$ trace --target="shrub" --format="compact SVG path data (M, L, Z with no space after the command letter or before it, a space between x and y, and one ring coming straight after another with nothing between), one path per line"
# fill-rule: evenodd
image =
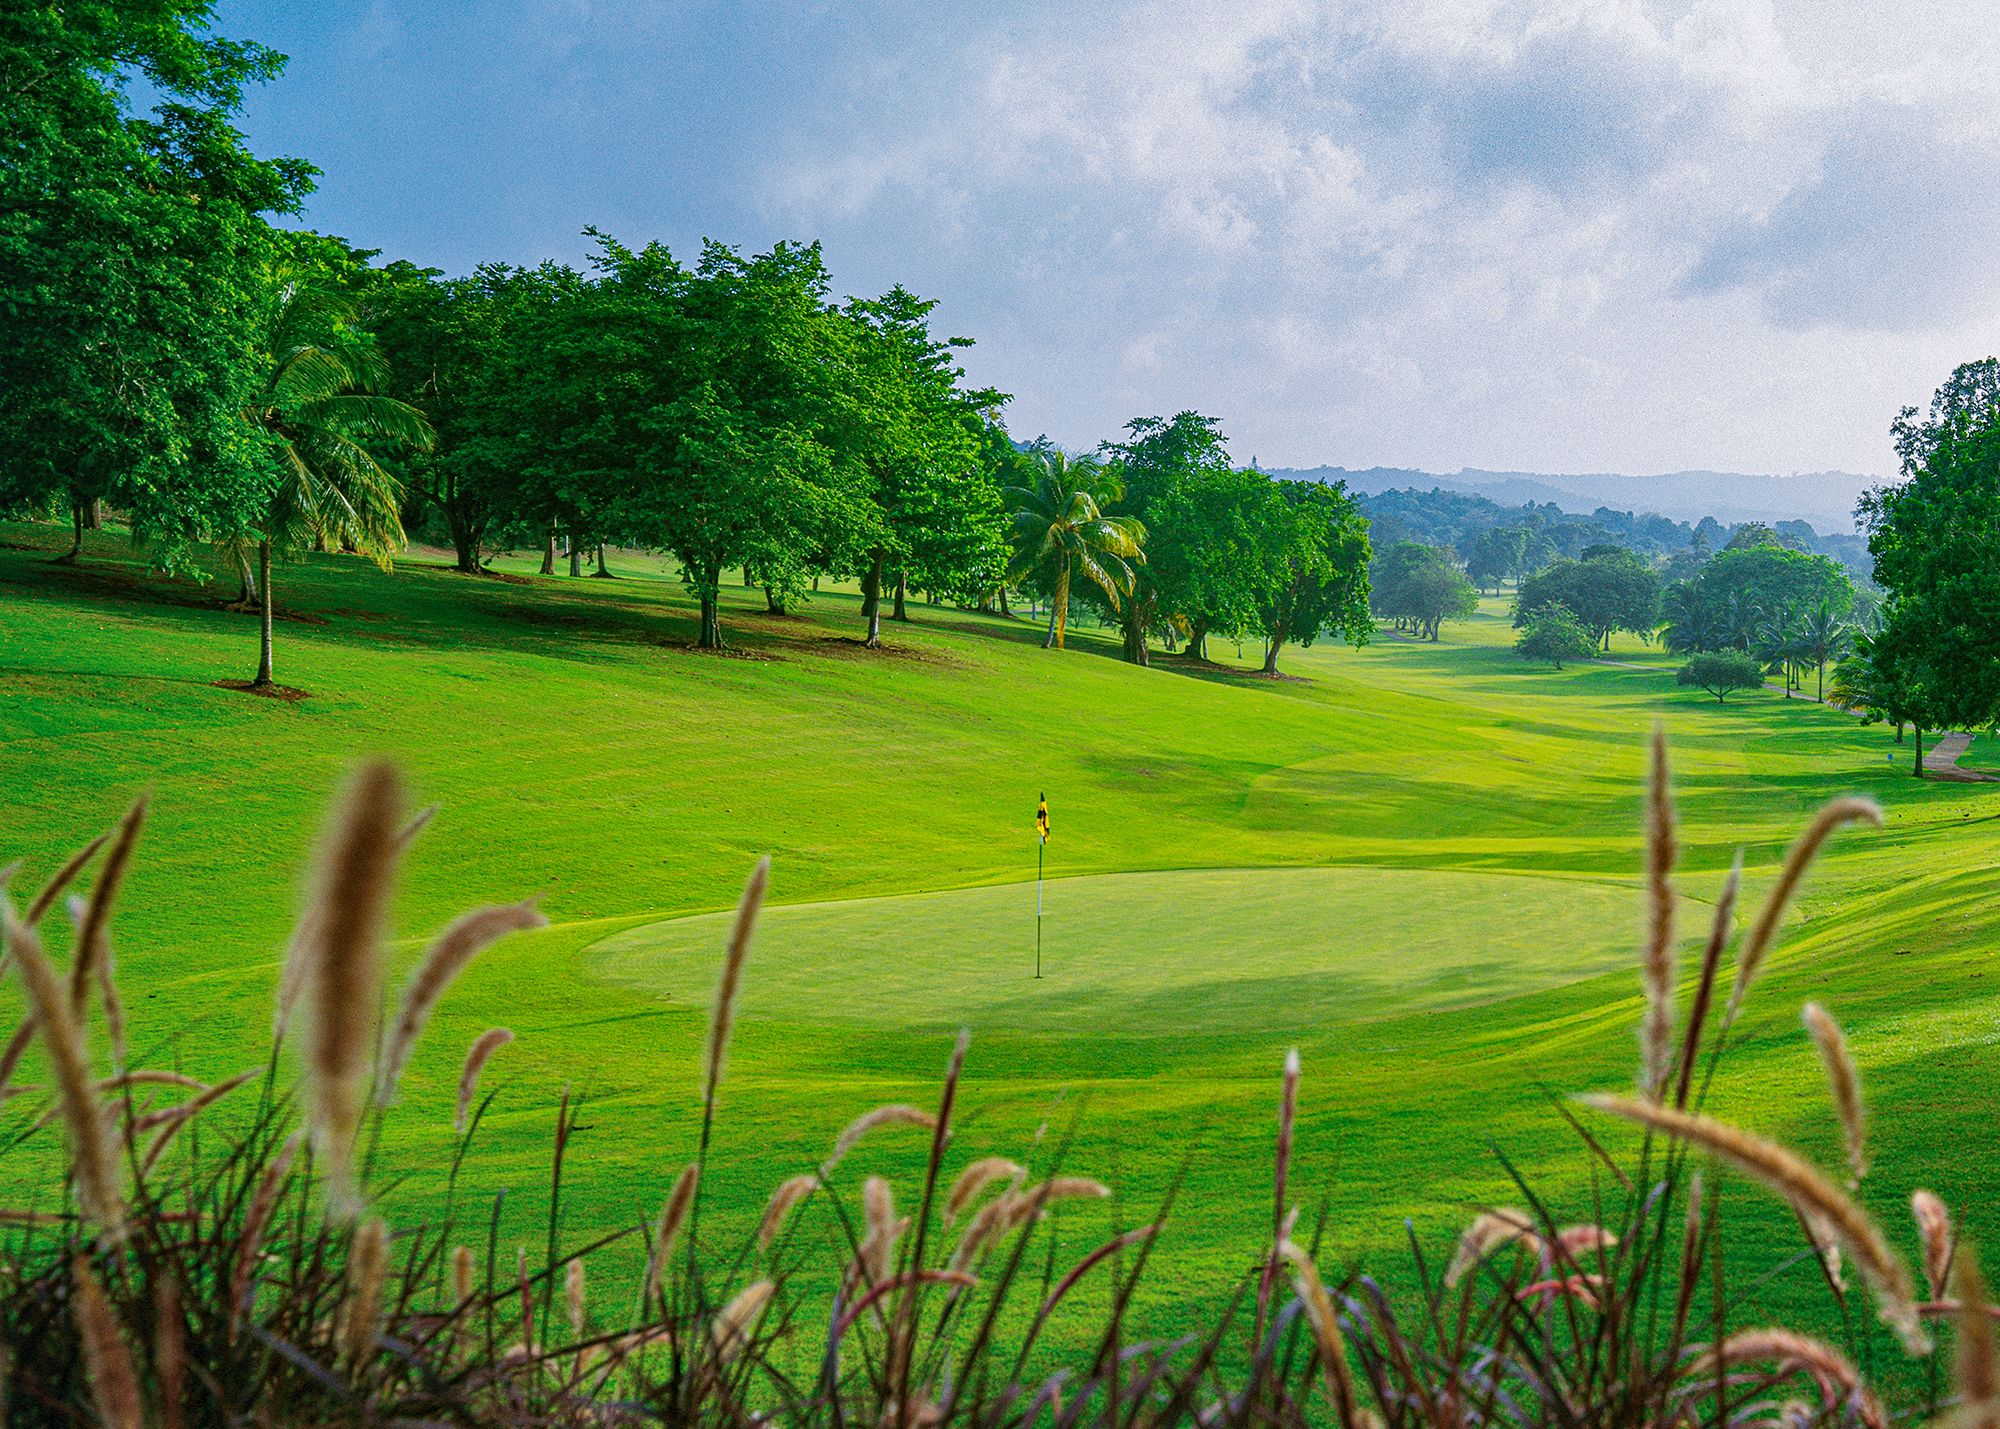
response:
M1763 672L1755 659L1739 650L1698 654L1680 669L1676 677L1678 685L1700 688L1715 696L1719 702L1725 702L1728 694L1736 691L1762 689L1764 682Z
M526 904L477 910L446 929L409 981L383 1048L374 1037L388 877L422 823L403 825L394 771L364 769L334 819L316 890L286 963L277 1036L297 1022L307 1071L296 1100L268 1067L213 1086L159 1069L97 1076L85 1026L94 1007L120 1050L123 1016L103 934L144 811L70 861L18 916L0 899L7 952L32 1007L0 1067L11 1080L31 1039L41 1042L55 1096L33 1126L64 1137L74 1198L62 1212L0 1215L0 1332L10 1424L646 1424L945 1426L1448 1426L1888 1423L1853 1354L1790 1328L1736 1324L1735 1308L1768 1270L1719 1254L1719 1214L1692 1162L1702 1153L1764 1185L1792 1208L1834 1286L1845 1255L1906 1350L1928 1354L1927 1322L1958 1322L1959 1423L1989 1423L2000 1404L1995 1344L1977 1266L1934 1196L1916 1196L1924 1291L1836 1178L1784 1148L1704 1115L1704 1091L1808 864L1842 823L1880 820L1871 803L1837 799L1807 827L1722 982L1738 883L1731 873L1686 1007L1677 1006L1673 815L1663 743L1656 732L1650 795L1639 1095L1585 1098L1595 1111L1645 1130L1637 1145L1586 1130L1587 1149L1608 1174L1576 1222L1523 1185L1524 1209L1493 1208L1473 1221L1441 1276L1419 1249L1420 1294L1399 1303L1365 1275L1324 1279L1323 1227L1300 1228L1289 1181L1303 1074L1295 1052L1278 1081L1270 1237L1217 1322L1178 1340L1146 1340L1126 1313L1167 1213L1059 1267L1040 1241L1043 1220L1108 1188L1056 1166L951 1155L967 1045L962 1037L946 1065L935 1110L882 1106L840 1132L825 1163L778 1183L755 1234L734 1243L701 1219L700 1186L765 869L752 873L727 946L707 1038L700 1132L644 1234L650 1254L634 1311L599 1318L586 1302L586 1262L637 1229L565 1251L556 1232L573 1110L566 1097L555 1127L547 1253L500 1265L479 1217L390 1226L373 1191L383 1171L352 1155L386 1113L396 1073L452 977L490 939L536 921ZM904 1218L889 1182L869 1177L854 1204L837 1169L851 1147L891 1125L922 1130L930 1149ZM833 1204L845 1273L825 1304L793 1290L790 1213L808 1196ZM1837 1024L1812 1006L1806 1022L1826 1065L1853 1179L1868 1170L1860 1087ZM1029 1378L1030 1351L1086 1278L1109 1283L1109 1305L1054 1374ZM67 970L43 950L41 920L101 851ZM477 1154L479 1067L501 1039L487 1033L468 1060L461 1160ZM245 1126L214 1120L231 1099L256 1099Z

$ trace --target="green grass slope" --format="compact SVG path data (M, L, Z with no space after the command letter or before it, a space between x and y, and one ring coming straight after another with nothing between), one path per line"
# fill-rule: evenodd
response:
M116 934L140 1055L219 1076L263 1058L278 956L326 794L356 754L393 753L442 812L410 862L398 911L401 957L465 906L539 892L553 927L496 947L463 978L421 1048L384 1143L389 1213L416 1216L438 1196L460 1053L488 1025L517 1031L490 1071L501 1092L466 1187L511 1190L502 1241L535 1241L553 1109L566 1088L587 1107L572 1150L564 1239L575 1242L649 1214L694 1143L701 1034L721 923L755 857L772 854L774 912L754 960L717 1141L717 1224L744 1226L777 1180L816 1163L845 1119L882 1101L928 1100L957 1026L975 1028L959 1154L1031 1154L1116 1183L1122 1201L1073 1218L1065 1245L1144 1218L1177 1180L1180 1196L1147 1312L1169 1327L1219 1302L1264 1233L1278 1065L1291 1044L1306 1061L1297 1193L1327 1211L1333 1246L1395 1272L1404 1217L1442 1234L1486 1201L1519 1201L1492 1146L1557 1196L1584 1194L1591 1164L1550 1100L1567 1090L1630 1085L1636 1020L1638 814L1644 731L1663 716L1676 748L1690 936L1739 846L1758 895L1804 817L1830 794L1861 791L1885 804L1887 828L1844 835L1816 875L1719 1080L1718 1106L1827 1158L1837 1143L1796 1007L1815 996L1846 1021L1871 1094L1878 1167L1865 1196L1908 1244L1901 1205L1926 1183L1999 1243L1984 1115L2000 1085L1990 1045L2000 1008L1989 969L2000 787L1917 783L1884 731L1774 693L1718 706L1674 687L1665 657L1628 642L1611 665L1550 671L1517 661L1497 603L1438 643L1287 651L1285 681L1169 660L1138 671L1091 633L1051 655L1028 625L918 605L880 653L859 649L855 598L830 592L786 618L731 590L732 658L692 653L693 612L658 561L623 561L621 581L466 578L413 559L390 576L337 556L280 570L279 679L311 693L293 704L216 687L254 668L255 618L218 608L227 591L153 580L109 537L75 570L47 564L64 532L0 527L0 859L25 855L30 883L147 789L155 808ZM1032 981L1033 806L1051 799L1049 978ZM918 1138L886 1132L842 1172L916 1173ZM1787 1214L1745 1194L1736 1208L1773 1249L1797 1239ZM1773 1313L1820 1295L1803 1267L1763 1291ZM10 1159L17 1202L55 1194ZM10 1128L39 1112L27 1097L0 1110Z

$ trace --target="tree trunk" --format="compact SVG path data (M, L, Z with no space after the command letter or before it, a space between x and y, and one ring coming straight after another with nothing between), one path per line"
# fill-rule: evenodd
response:
M901 622L907 622L909 618L906 609L906 602L908 589L906 572L899 571L894 591L891 619Z
M1273 632L1267 634L1267 648L1262 670L1264 675L1275 677L1278 672L1278 659L1280 651L1288 636L1288 622L1280 621Z
M53 559L55 564L73 564L79 562L82 546L85 527L84 509L81 501L73 498L72 503L73 529L73 540L68 552Z
M581 568L582 550L576 532L572 529L568 534L568 546L569 576L573 578L581 577L582 572Z
M270 568L270 544L267 538L259 543L258 582L261 597L260 632L260 661L253 688L269 688L273 683L273 607Z
M1187 647L1187 655L1192 659L1206 661L1206 640L1208 632L1208 622L1198 620L1192 624Z
M1012 612L1009 606L1008 595L1008 588L1003 582L998 589L998 596L999 614L1004 618L1012 619Z
M866 624L865 648L881 649L881 585L885 556L879 551L873 554L870 565L863 578L863 614Z
M84 528L91 531L101 530L104 523L104 509L102 499L91 496L85 504L82 514Z
M556 550L556 526L552 521L545 536L544 552L539 574L551 577L555 572Z
M1894 724L1895 734L1895 742L1900 745L1905 742L1905 722L1901 720L1897 720Z
M1914 754L1912 770L1913 777L1919 779L1923 778L1923 753L1922 728L1913 722L1911 727L1914 740Z
M247 610L257 598L258 582L252 570L247 557L239 548L236 553L240 585L239 595L234 605Z
M1123 613L1123 658L1128 662L1141 667L1149 667L1149 650L1144 621L1136 599L1126 601Z
M596 569L593 573L593 578L606 579L614 578L606 564L605 543L599 542L595 548Z
M1065 649L1070 572L1066 562L1059 567L1056 583L1050 604L1048 629L1043 648Z
M447 520L454 546L457 572L476 575L480 573L477 532L470 523L452 516L448 509Z
M719 621L719 592L720 566L714 566L706 571L700 587L700 629L697 643L698 649L721 650L725 648Z
M776 595L773 586L766 584L763 588L767 603L767 613L779 615L787 614L786 603Z

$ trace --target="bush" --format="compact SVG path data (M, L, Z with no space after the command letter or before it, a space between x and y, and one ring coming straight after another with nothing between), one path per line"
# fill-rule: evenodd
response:
M1595 1111L1643 1129L1643 1140L1585 1130L1586 1149L1610 1178L1574 1194L1588 1218L1572 1223L1541 1196L1478 1216L1440 1277L1418 1264L1422 1293L1399 1304L1361 1273L1325 1282L1321 1227L1299 1228L1288 1178L1303 1076L1295 1053L1281 1074L1272 1191L1245 1188L1272 1216L1270 1237L1220 1319L1175 1340L1146 1340L1126 1313L1166 1214L1059 1265L1041 1223L1107 1187L1056 1167L950 1155L967 1043L949 1058L935 1111L883 1106L841 1131L826 1162L780 1182L755 1233L737 1243L701 1220L698 1190L765 867L752 874L730 940L711 1018L700 1137L653 1224L566 1250L558 1229L572 1106L555 1123L547 1252L499 1264L483 1215L390 1227L377 1191L393 1173L354 1159L445 986L487 940L536 921L527 904L478 910L450 926L413 974L378 1052L385 889L411 838L392 769L364 769L339 812L282 984L280 1025L295 1020L309 1056L296 1102L268 1068L210 1087L176 1072L133 1070L99 1081L88 1055L93 1005L117 1049L123 1021L102 935L139 826L138 810L110 837L64 974L44 953L40 924L100 846L74 858L19 917L0 899L6 945L32 1008L0 1077L10 1076L30 1036L41 1043L55 1096L33 1129L61 1127L75 1200L61 1212L0 1215L0 1343L10 1424L726 1425L1114 1429L1598 1425L1888 1424L1886 1411L1855 1366L1869 1359L1795 1331L1734 1323L1775 1270L1719 1251L1719 1211L1689 1161L1704 1151L1785 1199L1834 1284L1843 1252L1858 1267L1883 1318L1910 1353L1929 1353L1924 1320L1958 1319L1964 1424L1991 1418L1995 1348L1976 1269L1935 1198L1917 1195L1925 1296L1868 1215L1825 1170L1701 1113L1709 1078L1806 864L1839 824L1881 816L1863 800L1835 800L1802 836L1739 953L1731 996L1718 996L1734 884L1685 1009L1673 960L1673 826L1663 748L1655 744L1639 1095L1586 1098ZM852 1205L838 1163L857 1142L889 1126L921 1128L931 1148L904 1221L889 1183L870 1177ZM811 1196L836 1210L841 1286L826 1303L793 1289L792 1209ZM1833 1019L1808 1006L1855 1178L1867 1169L1858 1082ZM1109 1302L1053 1373L1027 1377L1030 1351L1084 1279L1109 1282ZM650 1245L644 1284L587 1302L583 1265L604 1248L641 1233ZM496 1035L477 1040L462 1080L460 1163L477 1154L478 1073ZM217 1118L232 1096L257 1100L244 1125Z
M1761 689L1765 681L1762 669L1754 658L1740 651L1723 651L1697 655L1679 670L1676 678L1679 685L1700 688L1715 696L1719 702L1725 702L1728 694L1736 691Z

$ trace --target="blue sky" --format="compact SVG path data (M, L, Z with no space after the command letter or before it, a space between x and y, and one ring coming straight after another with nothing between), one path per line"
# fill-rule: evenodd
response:
M221 0L219 28L289 53L289 73L253 96L242 122L256 149L304 156L325 171L308 220L368 247L459 272L480 261L580 260L585 224L690 251L706 236L754 249L787 237L820 237L842 291L872 293L898 281L942 301L942 324L974 340L973 375L1013 393L1011 428L1088 447L1135 415L1194 407L1223 417L1237 457L1277 464L1597 471L1890 469L1887 422L1964 360L2000 350L2000 27L1975 3L1727 0L1260 0L1123 3L626 0Z

